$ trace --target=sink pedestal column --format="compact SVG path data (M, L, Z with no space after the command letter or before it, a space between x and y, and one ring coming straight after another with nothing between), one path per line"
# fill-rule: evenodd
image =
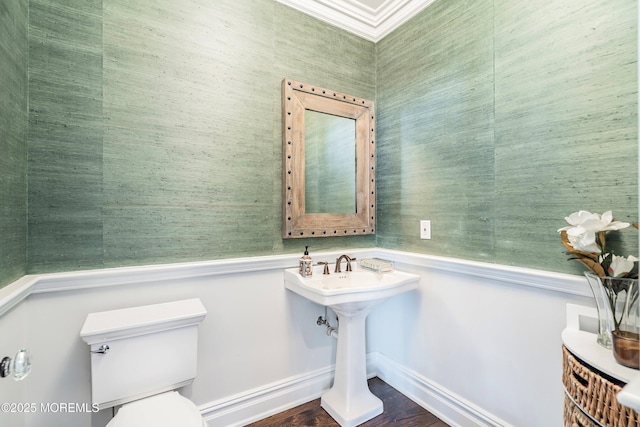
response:
M366 353L365 324L366 318L376 304L368 302L339 304L331 307L338 316L339 323L335 375L332 388L321 396L321 406L343 427L353 427L359 425L383 412L383 402L369 391L367 382L366 365Z

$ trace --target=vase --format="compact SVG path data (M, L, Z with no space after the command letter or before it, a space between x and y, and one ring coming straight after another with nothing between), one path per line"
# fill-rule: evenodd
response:
M598 312L598 320L599 330L597 340L599 344L607 348L612 348L616 361L622 365L638 369L640 362L640 342L639 338L640 326L639 294L638 279L609 277L610 276L600 277L591 272L586 272L585 275L594 295Z
M600 277L591 272L584 272L593 294L596 304L598 319L598 324L597 343L608 349L612 349L612 336L611 334L614 328L612 315L607 295Z

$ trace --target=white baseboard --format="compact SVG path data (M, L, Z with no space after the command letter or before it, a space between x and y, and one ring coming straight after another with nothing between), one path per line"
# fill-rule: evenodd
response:
M379 378L451 426L464 427L512 427L511 425L500 419L416 372L415 371L397 363L381 353L371 353L369 356L376 368L376 373Z
M239 427L257 421L318 398L331 386L334 373L334 365L327 368L274 383L200 406L201 413L211 427ZM401 365L381 353L368 353L367 358L367 371L369 377L377 376L391 386L450 425L460 427L512 427L507 423L479 408L414 371Z
M290 378L209 403L199 407L203 417L208 423L210 427L239 427L260 420L315 399L319 398L324 391L330 388L333 379L334 367L332 366L327 368Z

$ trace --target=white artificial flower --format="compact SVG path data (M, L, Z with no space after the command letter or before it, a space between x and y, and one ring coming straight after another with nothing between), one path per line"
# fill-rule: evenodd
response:
M629 227L630 223L619 221L613 221L612 211L608 211L603 213L600 221L602 227L600 231L611 231L623 229Z
M635 262L639 259L631 255L626 258L621 256L612 255L612 261L608 269L609 274L613 277L621 277L625 275L631 271L634 267Z
M595 253L601 253L601 249L596 242L596 233L604 231L608 231L619 230L628 227L629 223L618 221L613 221L612 211L608 211L601 215L584 211L580 211L572 214L564 219L571 225L560 228L557 232L566 231L569 242L574 249L586 252Z
M585 252L594 253L598 254L601 253L601 249L596 241L596 233L592 231L588 231L575 227L567 230L567 235L569 242L574 249Z

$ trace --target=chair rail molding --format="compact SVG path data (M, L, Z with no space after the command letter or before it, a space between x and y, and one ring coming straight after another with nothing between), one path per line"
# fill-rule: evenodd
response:
M32 294L48 293L104 287L121 286L171 280L283 269L296 266L299 258L298 254L280 254L267 256L236 258L198 262L140 266L32 275L27 275L0 289L0 317ZM580 276L509 266L379 248L346 249L347 253L358 258L379 257L393 261L401 268L409 268L413 270L423 270L425 275L430 271L444 271L452 274L484 279L511 286L525 286L568 294L588 297L592 296L590 289L586 286L584 277ZM333 260L345 251L328 251L314 253L316 260Z

